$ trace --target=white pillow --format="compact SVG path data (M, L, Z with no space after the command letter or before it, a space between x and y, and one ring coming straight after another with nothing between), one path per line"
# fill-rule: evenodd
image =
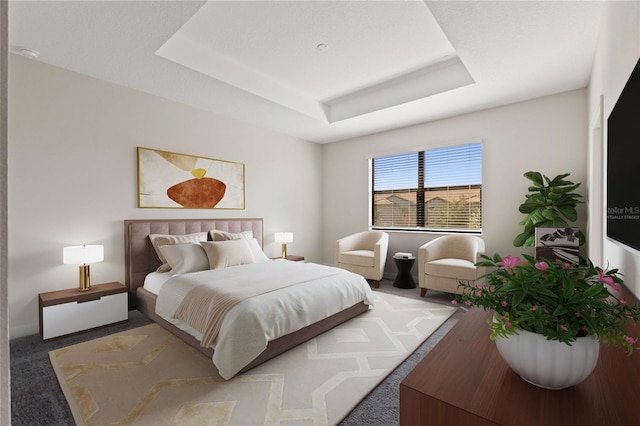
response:
M214 269L225 268L231 266L254 263L254 259L247 239L235 239L237 240L219 241L207 241L201 243L208 257L210 269Z
M269 261L270 260L263 251L258 242L256 238L251 238L248 242L250 248L254 259L255 264L256 263L260 262Z
M150 240L162 264L157 270L159 272L168 272L171 268L167 263L167 261L160 249L161 246L178 244L189 243L196 243L207 240L207 233L204 232L190 234L180 235L150 234L149 236Z
M171 269L170 274L181 274L191 272L195 272L209 269L209 260L202 246L196 243L186 243L182 244L177 244L160 246L160 250L166 258L167 262Z
M253 238L253 233L251 230L247 231L243 231L238 233L233 233L214 229L209 231L209 235L213 241L223 241L241 239L249 239Z

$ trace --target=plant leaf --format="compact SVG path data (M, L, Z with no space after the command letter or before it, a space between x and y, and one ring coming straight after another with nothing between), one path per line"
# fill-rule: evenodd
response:
M527 230L524 231L524 232L520 234L514 239L513 244L516 247L522 247L527 239L531 234L531 232Z
M573 184L573 182L566 181L563 179L571 174L569 173L564 173L566 174L561 174L556 176L553 180L549 181L552 186L564 185L569 184Z
M535 229L531 234L525 241L523 245L523 247L533 247L535 244Z
M558 212L564 216L567 220L572 221L576 221L577 219L577 212L575 208L576 207L566 207L562 206L564 207L559 207L557 208Z
M528 179L538 186L544 186L542 176L539 172L530 171L525 173L524 172L524 177Z

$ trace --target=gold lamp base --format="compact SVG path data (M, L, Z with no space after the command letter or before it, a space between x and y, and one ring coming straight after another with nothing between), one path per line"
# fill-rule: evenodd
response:
M287 256L287 248L286 243L283 243L282 246L282 258L286 258Z
M90 290L90 267L88 264L84 264L79 266L79 291L85 291Z

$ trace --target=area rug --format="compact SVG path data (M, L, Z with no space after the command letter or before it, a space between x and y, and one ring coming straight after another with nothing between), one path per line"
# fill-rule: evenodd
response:
M456 311L453 307L376 292L374 308L251 370L226 381L220 377L210 359L155 324L145 326L49 352L52 364L77 425L115 424L150 425L331 425L338 423L374 388Z

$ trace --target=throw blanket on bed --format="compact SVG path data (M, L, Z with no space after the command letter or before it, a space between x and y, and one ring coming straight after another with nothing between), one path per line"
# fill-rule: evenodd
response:
M193 279L198 284L188 292L173 315L174 318L187 323L202 334L200 344L204 347L211 346L218 334L226 314L243 300L293 285L310 281L336 274L334 270L313 264L293 263L289 274L283 275L279 269L256 272L247 272L238 267L239 274L234 277L217 280L213 282L209 281L206 276L200 275Z
M293 262L281 259L270 261L197 272L174 276L164 283L157 294L156 313L164 319L201 341L203 335L184 321L175 319L174 314L185 296L203 280L210 282L225 282L229 287L249 276L261 283L264 277L277 275L286 280L295 277L300 278L302 270L324 269L327 276L265 293L247 299L239 303L227 313L216 338L212 345L215 350L212 360L224 379L230 379L265 350L269 342L333 315L363 301L369 305L373 305L373 294L369 285L363 277L338 268L308 263Z

